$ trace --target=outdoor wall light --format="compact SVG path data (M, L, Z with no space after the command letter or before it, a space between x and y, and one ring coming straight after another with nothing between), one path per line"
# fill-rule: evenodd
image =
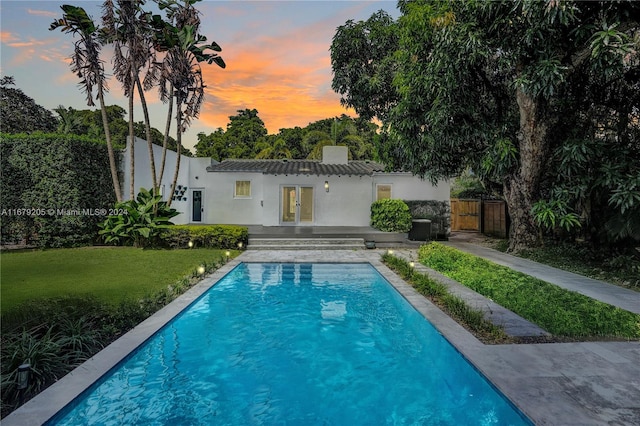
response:
M325 181L324 183L324 187L326 192L329 192L329 185L328 181Z

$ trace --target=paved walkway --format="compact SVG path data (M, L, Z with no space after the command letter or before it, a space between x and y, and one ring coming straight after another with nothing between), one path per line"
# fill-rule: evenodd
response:
M592 298L640 315L640 292L614 285L548 266L532 261L514 256L479 245L465 242L449 241L444 243L448 245L526 274L569 290L577 292Z

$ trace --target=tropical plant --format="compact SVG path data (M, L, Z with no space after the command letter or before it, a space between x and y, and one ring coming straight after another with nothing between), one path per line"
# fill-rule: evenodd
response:
M154 29L154 48L159 52L163 52L165 58L161 63L155 62L151 74L158 77L160 92L160 97L163 101L176 102L177 148L177 152L181 153L182 141L182 135L190 125L192 119L197 118L204 98L204 81L202 76L201 63L215 64L222 68L226 67L224 60L217 54L223 49L215 42L206 45L207 38L199 33L200 21L197 10L193 5L199 0L186 0L181 4L175 0L160 0L158 4L161 10L166 11L169 22L165 21L158 15L154 15L151 23ZM174 193L179 173L181 155L177 155L174 175L170 193ZM170 207L171 198L168 203Z
M131 243L136 247L147 247L152 244L162 231L173 225L170 219L180 214L174 209L169 207L167 202L162 201L162 195L156 195L142 187L135 200L129 200L115 204L115 210L122 214L108 216L106 220L99 225L101 229L99 233L107 244L114 243L120 244Z
M104 97L104 93L107 89L107 80L100 54L102 45L99 28L83 8L69 5L62 5L63 17L52 22L49 29L54 30L59 29L65 33L79 36L80 38L74 45L74 52L71 57L71 69L81 79L80 84L87 96L87 106L94 106L93 96L94 86L96 89L101 111L103 125L107 147L113 187L117 201L122 201L118 171L109 128Z
M552 232L559 228L567 232L581 226L581 223L578 215L570 210L566 203L559 200L554 200L549 202L545 200L540 200L533 205L532 212L534 219L540 230L540 240L543 241L543 231Z
M256 156L257 159L288 159L292 158L292 152L287 148L286 143L283 139L279 138L274 141L273 145L268 146L262 149Z
M407 232L411 229L412 223L412 218L408 206L403 200L395 199L384 199L373 202L371 206L371 226L382 231L389 232Z
M153 140L149 115L144 90L152 87L155 82L154 74L148 73L143 85L140 78L141 69L154 61L154 53L151 42L153 33L150 21L150 14L142 10L143 0L108 0L103 2L103 33L106 42L113 44L114 49L113 68L116 79L121 82L124 93L128 98L129 104L129 138L132 147L135 136L134 124L134 93L137 88L144 117L144 125L150 161L151 180L153 185L153 193L157 192L158 181L156 177L156 170L153 149ZM134 197L135 185L134 181L135 169L134 151L131 147L130 162L130 199Z

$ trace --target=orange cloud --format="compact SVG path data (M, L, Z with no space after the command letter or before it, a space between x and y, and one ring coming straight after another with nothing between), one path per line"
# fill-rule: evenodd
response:
M57 18L60 14L56 12L41 10L32 9L28 8L27 11L28 14L33 15L49 17Z
M321 21L311 26L296 29L277 36L264 36L223 48L222 56L227 64L226 70L213 65L203 65L203 76L207 85L205 102L201 112L201 125L209 126L213 132L218 127L225 127L229 121L228 117L245 108L257 109L269 132L276 133L279 129L306 125L311 122L345 113L355 115L354 111L345 109L339 102L340 97L330 89L332 78L329 53L330 41L335 27Z

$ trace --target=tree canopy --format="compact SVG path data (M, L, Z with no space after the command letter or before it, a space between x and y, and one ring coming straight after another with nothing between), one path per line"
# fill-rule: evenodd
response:
M209 134L199 133L196 148L196 155L200 157L210 157L218 161L229 159L269 158L320 159L323 145L343 145L348 147L350 158L356 160L377 159L373 141L377 136L377 125L362 119L354 119L344 114L338 117L324 119L311 123L307 127L283 128L276 134L268 135L266 128L256 109L238 110L238 115L230 116L226 131L220 128Z
M379 147L382 156L392 164L433 180L457 175L469 167L484 179L501 183L511 216L510 248L516 251L536 243L538 230L563 228L565 232L587 232L589 237L615 240L638 237L639 229L632 219L640 216L638 116L639 100L640 5L629 1L611 2L541 1L403 0L398 3L402 15L393 23L381 11L362 23L348 22L337 30L331 48L334 89L341 93L343 104L354 107L358 113L377 116L383 123L385 132ZM376 55L356 54L362 46L389 46ZM392 84L376 86L375 82L388 81L389 69L395 70Z
M57 124L56 120L52 112L41 106L35 103L35 101L18 88L12 87L15 83L14 77L6 76L0 80L0 131L6 133L31 133L36 131L51 132L56 130Z

